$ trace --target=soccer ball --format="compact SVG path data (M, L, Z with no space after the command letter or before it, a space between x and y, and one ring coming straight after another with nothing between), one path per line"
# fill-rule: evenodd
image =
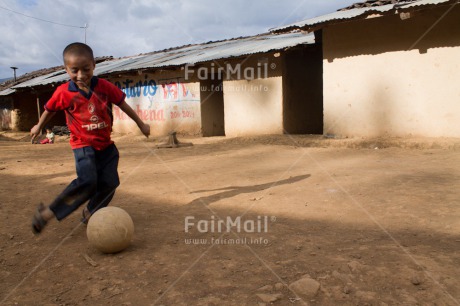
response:
M116 253L122 251L130 245L134 230L134 224L129 214L124 210L118 207L105 207L96 211L89 220L87 227L87 236L90 243L94 247L104 253Z

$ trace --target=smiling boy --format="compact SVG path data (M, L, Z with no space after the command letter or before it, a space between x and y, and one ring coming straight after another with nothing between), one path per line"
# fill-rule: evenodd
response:
M49 220L55 217L59 222L88 201L88 205L84 208L82 221L86 223L90 216L97 210L108 205L113 197L115 190L119 186L118 169L119 152L111 139L112 121L112 104L116 105L135 121L141 132L148 138L150 131L150 126L144 123L135 112L125 101L126 95L112 83L94 76L95 62L92 49L88 45L81 43L72 43L63 50L63 57L65 69L70 78L70 81L58 87L51 98L45 105L45 109L38 123L31 130L32 139L39 135L43 127L54 115L58 111L65 111L67 124L71 133L70 144L74 154L77 176L48 207L40 203L33 217L32 226L33 232L37 234L41 232Z

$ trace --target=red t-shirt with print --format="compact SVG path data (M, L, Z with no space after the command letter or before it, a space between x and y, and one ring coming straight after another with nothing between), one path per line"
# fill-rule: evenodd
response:
M114 142L111 140L112 122L112 116L111 114L112 104L118 105L125 100L125 94L116 86L106 80L93 77L91 80L90 90L88 94L78 88L78 86L72 80L58 87L51 98L45 105L45 109L50 112L65 111L67 124L71 133L70 142L72 149L75 149L90 146L98 150L103 150Z

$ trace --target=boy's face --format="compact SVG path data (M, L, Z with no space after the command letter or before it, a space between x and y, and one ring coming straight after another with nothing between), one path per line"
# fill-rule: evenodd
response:
M71 80L76 83L79 88L86 91L90 86L91 79L93 76L93 72L95 68L95 62L91 57L82 55L74 55L70 54L65 57L65 68Z

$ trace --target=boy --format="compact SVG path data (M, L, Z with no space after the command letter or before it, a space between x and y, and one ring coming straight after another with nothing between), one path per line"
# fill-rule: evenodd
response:
M71 132L70 143L75 159L77 176L48 207L40 203L33 217L32 226L33 232L37 234L41 232L49 220L54 217L59 221L68 216L85 202L89 200L87 207L83 211L82 222L86 222L95 211L109 204L119 183L117 168L119 157L118 151L110 136L112 124L111 108L112 104L116 105L130 117L134 120L143 134L148 137L150 133L150 126L144 123L135 112L125 101L125 94L110 82L93 76L95 62L92 49L84 43L72 43L63 50L63 57L65 69L71 80L59 86L45 106L45 110L38 122L31 130L32 139L39 135L42 128L54 115L56 111L65 111L67 124Z

